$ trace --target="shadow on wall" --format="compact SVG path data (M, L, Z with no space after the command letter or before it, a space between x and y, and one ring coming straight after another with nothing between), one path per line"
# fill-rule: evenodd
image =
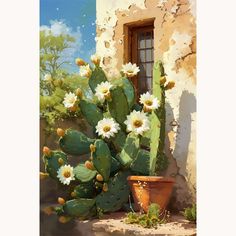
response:
M192 121L191 114L195 112L196 112L196 100L195 96L187 91L183 91L183 92L180 99L179 110L179 118L177 130L176 141L175 150L174 148L173 156L177 159L178 165L180 168L179 173L184 176L186 176L186 166L189 150L189 144L191 140L191 131L192 133L191 127Z
M187 162L189 150L189 145L191 141L191 131L192 133L191 125L192 121L191 114L196 112L196 100L195 96L187 91L183 91L180 99L179 108L179 117L176 121L173 113L173 109L167 101L166 106L166 135L166 153L168 157L169 163L168 167L165 173L166 176L171 176L175 178L176 182L175 186L169 206L171 210L178 210L182 209L188 205L193 202L193 195L189 185L185 178L187 173Z

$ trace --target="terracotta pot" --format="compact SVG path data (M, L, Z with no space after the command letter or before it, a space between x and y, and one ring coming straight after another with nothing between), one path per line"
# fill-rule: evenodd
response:
M157 176L130 176L127 178L129 185L130 185L135 204L138 210L144 210L146 213L148 210L148 208L151 203L157 203L160 207L162 212L163 211L165 210L168 204L172 191L175 181L173 178Z

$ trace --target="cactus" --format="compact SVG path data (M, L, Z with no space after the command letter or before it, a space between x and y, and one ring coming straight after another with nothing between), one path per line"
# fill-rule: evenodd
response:
M49 154L51 155L44 155L43 158L45 166L45 170L49 175L50 177L54 179L58 179L57 176L57 172L59 168L63 165L64 165L68 163L68 160L66 154L60 151L53 151Z
M70 200L65 203L63 207L63 210L65 214L73 217L77 217L81 219L85 219L89 217L95 213L95 199L84 199L80 198L82 199L76 199Z
M104 212L113 212L119 210L122 206L123 204L127 202L129 194L129 187L127 182L127 178L130 174L130 172L128 171L125 171L117 173L113 178L109 179L108 186L108 191L104 192L103 192L96 197L96 202L97 208L101 209Z
M65 152L71 155L80 155L85 154L90 152L89 146L94 142L94 140L89 138L82 133L82 132L70 129L68 129L63 137L60 138L59 141L60 148Z
M124 122L126 119L126 118L130 111L129 108L128 102L125 94L122 88L120 87L116 87L111 89L111 101L108 102L109 111L113 118L123 127L124 127Z
M164 152L165 130L165 90L173 87L173 83L168 86L164 86L165 80L160 77L164 75L164 69L161 63L157 62L154 66L153 75L153 94L161 101L160 107L147 115L150 120L150 130L143 134L137 135L133 132L128 134L124 122L129 114L134 110L148 112L142 105L136 103L135 90L133 84L128 78L122 77L118 82L114 82L111 87L109 96L102 102L93 102L84 99L80 96L79 104L82 115L93 128L96 129L97 123L104 118L113 118L119 125L116 131L109 138L102 135L98 138L94 131L94 138L90 138L81 132L76 130L70 129L64 130L60 128L56 129L59 137L59 146L62 151L52 151L48 148L44 146L44 160L46 173L42 174L44 180L47 175L58 181L57 172L61 165L68 164L68 160L67 155L79 156L85 154L90 154L89 160L86 160L84 164L79 164L74 168L70 167L70 171L69 176L66 171L59 177L64 178L68 175L69 181L73 180L72 184L68 186L64 186L66 192L71 193L69 199L61 201L59 206L56 211L60 218L61 222L66 222L72 218L86 219L92 216L98 215L102 212L112 212L120 209L127 202L130 191L127 181L128 175L153 175L166 167L167 163L167 158ZM102 82L108 81L104 72L96 63L89 80L89 85L94 94L97 86Z
M99 108L98 109L97 105L92 103L85 100L81 100L80 103L80 107L82 115L84 116L89 124L94 127L97 125L98 121L102 120L103 118L103 114Z
M94 144L95 146L95 152L92 153L92 162L97 171L101 174L105 182L109 180L111 165L111 156L109 148L107 144L102 140L98 140L100 139L96 140Z
M97 173L97 171L93 170L91 170L87 168L82 164L79 164L78 166L74 168L74 172L76 179L80 181L81 182L86 182L90 181L95 178L95 177Z
M106 82L107 80L106 76L103 70L99 67L95 67L89 80L89 85L91 89L93 92L94 93L95 91L95 87L96 89L97 85L103 82Z

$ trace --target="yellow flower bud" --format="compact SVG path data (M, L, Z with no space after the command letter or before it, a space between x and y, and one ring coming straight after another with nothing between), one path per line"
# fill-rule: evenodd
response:
M77 88L76 93L77 96L81 98L82 98L83 94L82 90L79 88Z
M108 187L107 183L104 183L103 186L103 188L102 188L104 192L107 192L108 191Z
M162 78L161 76L160 83L162 85L164 85L166 82L166 77L164 75Z
M51 151L48 147L44 146L43 148L43 152L45 156L50 156L51 152Z
M93 55L91 56L91 60L95 65L99 65L101 60L101 57L96 55Z
M60 205L64 205L65 204L65 200L63 198L59 197L58 198L58 202Z
M82 66L86 65L85 61L83 59L79 58L78 57L75 61L75 62L78 66Z
M165 87L165 91L166 90L172 89L175 85L175 82L172 80L173 81L169 81Z
M88 169L93 170L94 168L93 163L89 161L86 161L85 163L85 167Z
M96 146L92 144L90 146L90 150L91 152L95 152L96 148Z
M59 164L62 165L64 164L64 160L61 158L59 158L58 161Z
M59 137L63 137L65 135L65 131L63 129L59 128L57 128L57 134Z
M101 182L102 180L103 182L103 178L101 174L97 174L96 179L96 180Z

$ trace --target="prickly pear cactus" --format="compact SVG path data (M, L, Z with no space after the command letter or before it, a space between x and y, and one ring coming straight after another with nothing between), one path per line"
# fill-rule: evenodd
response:
M57 132L59 138L58 142L61 150L52 151L45 146L43 159L45 164L45 173L42 173L42 180L49 176L64 185L66 190L71 196L67 199L63 199L59 198L58 203L61 205L55 208L55 212L61 217L61 221L65 222L69 219L76 218L85 219L98 215L102 212L112 212L121 209L123 205L127 203L130 192L127 180L128 175L154 175L156 171L163 170L166 165L167 158L164 152L165 128L165 90L169 89L173 87L173 82L170 82L165 86L164 69L160 62L155 63L153 73L153 91L154 97L149 94L140 97L139 104L137 101L135 90L131 81L128 77L124 76L117 81L110 82L107 78L105 73L99 65L100 57L93 57L94 67L86 66L88 73L89 85L94 95L94 99L87 100L81 94L73 97L73 92L69 100L63 101L69 106L74 107L73 100L78 105L84 118L94 130L94 137L90 138L85 134L78 130L70 129L64 130L58 127ZM69 165L68 157L73 156L73 157L88 154L88 158L85 163L79 163L74 167ZM132 76L132 71L123 69L122 74ZM159 102L159 106L157 106L156 98Z

